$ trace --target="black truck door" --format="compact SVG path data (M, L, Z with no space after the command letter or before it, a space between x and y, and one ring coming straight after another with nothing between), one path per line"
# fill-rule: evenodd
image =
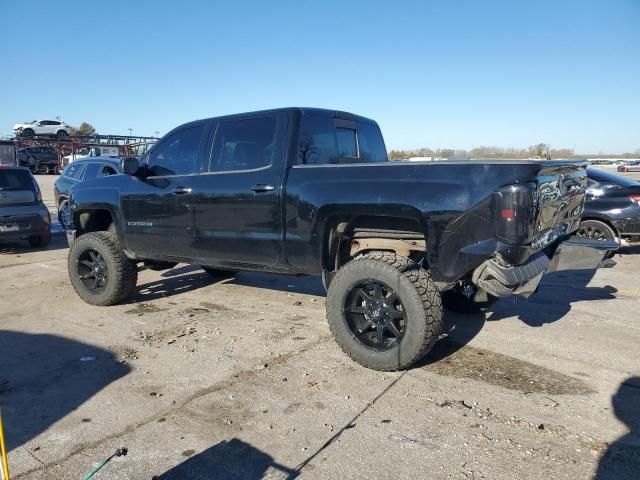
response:
M280 255L283 231L281 214L282 180L285 159L287 120L285 115L271 115L242 117L218 121L210 153L209 172L197 177L194 186L195 223L195 257L203 264L213 266L230 263L258 266L268 266L276 264Z
M200 171L200 161L206 130L206 124L191 124L174 132L162 140L149 154L147 161L147 177L133 180L121 196L127 247L141 256L147 255L188 259L192 257L193 231L193 223L192 194L194 174Z

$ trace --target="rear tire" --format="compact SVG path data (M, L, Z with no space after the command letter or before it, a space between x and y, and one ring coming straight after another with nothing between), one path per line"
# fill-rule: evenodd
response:
M39 174L44 175L48 174L49 170L48 166L45 164L41 164L36 167L36 172Z
M387 371L406 369L421 358L433 347L442 330L443 313L440 295L426 270L408 258L388 252L371 252L355 259L343 266L333 277L327 292L327 317L331 331L337 343L347 355L362 366L376 370ZM362 295L362 285L373 284L373 288L354 304L352 295ZM381 331L382 342L371 339ZM382 288L382 296L375 297L376 288ZM354 319L360 322L358 330L354 332ZM391 325L390 321L399 317L403 319ZM375 303L374 298L382 298L382 302Z
M28 240L31 246L35 248L45 247L50 243L51 239L51 233L47 233L45 234L29 236Z
M70 279L75 291L82 300L91 305L103 306L114 305L128 298L134 293L137 282L138 271L135 263L126 257L119 242L118 238L113 232L101 231L82 235L71 245L68 258L68 268Z

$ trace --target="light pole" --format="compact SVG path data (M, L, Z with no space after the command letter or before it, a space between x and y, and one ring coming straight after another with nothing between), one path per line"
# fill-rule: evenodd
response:
M129 137L133 136L132 135L132 128L128 128L129 133Z

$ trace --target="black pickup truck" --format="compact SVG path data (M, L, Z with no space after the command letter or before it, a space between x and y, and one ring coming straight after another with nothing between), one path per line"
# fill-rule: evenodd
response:
M564 161L487 161L389 162L379 126L372 120L348 113L317 109L287 108L199 120L181 126L170 132L140 160L123 159L121 174L84 182L71 188L68 269L73 286L83 300L94 305L111 305L125 300L135 291L138 268L168 269L180 262L197 264L213 275L223 272L260 271L288 274L321 275L327 290L327 317L336 340L346 353L363 366L383 370L404 369L419 359L433 346L441 331L443 294L452 306L534 292L545 271L572 268L597 268L609 251L617 248L615 242L569 239L580 223L587 181L584 164Z

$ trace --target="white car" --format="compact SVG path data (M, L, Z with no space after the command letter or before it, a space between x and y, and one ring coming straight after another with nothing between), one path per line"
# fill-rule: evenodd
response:
M17 137L32 137L35 135L51 135L56 136L59 138L63 138L68 137L71 131L71 127L61 121L55 120L42 120L21 124L16 124L13 128L14 132Z
M69 155L64 156L62 160L64 166L77 160L90 157L120 157L120 149L116 146L94 146L92 147L86 147L78 149L76 152Z

